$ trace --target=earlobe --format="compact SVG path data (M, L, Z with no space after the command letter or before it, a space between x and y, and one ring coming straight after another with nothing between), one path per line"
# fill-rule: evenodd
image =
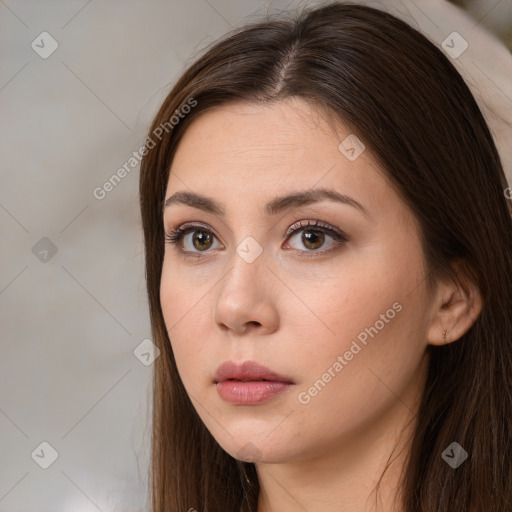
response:
M432 305L433 309L431 322L427 332L427 340L430 345L444 345L455 341L461 338L472 326L480 314L482 307L482 300L480 291L477 285L466 277L465 280L460 272L458 282L451 280L442 281L438 285L436 296Z

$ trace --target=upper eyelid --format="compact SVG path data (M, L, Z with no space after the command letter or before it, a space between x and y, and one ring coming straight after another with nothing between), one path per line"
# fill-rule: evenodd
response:
M313 230L317 229L320 230L325 230L333 232L341 236L345 236L344 232L338 228L330 224L323 221L307 219L294 222L287 230L284 237L297 231L308 229Z
M336 227L326 222L318 220L308 219L303 219L296 221L292 224L287 229L283 237L284 238L295 232L295 231L308 228L312 230L317 229L321 229L330 230L340 235L346 235L343 231ZM190 222L185 222L177 226L173 231L178 231L182 232L189 229L198 228L202 228L212 233L219 238L215 233L215 230L205 223L198 221L188 221Z
M315 230L327 232L327 235L338 241L343 240L348 242L348 237L344 231L326 222L309 218L296 221L287 229L283 236L283 240L287 239L301 231L308 230ZM182 241L184 237L198 229L196 228L201 228L213 234L213 235L220 243L220 238L210 226L200 221L189 221L179 225L172 231L180 234L180 238Z

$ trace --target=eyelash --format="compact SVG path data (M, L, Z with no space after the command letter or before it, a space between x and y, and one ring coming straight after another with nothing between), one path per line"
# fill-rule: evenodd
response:
M306 253L301 256L308 257L314 257L318 254L325 255L339 248L339 246L349 241L343 232L336 230L321 222L317 221L300 221L291 226L283 238L287 239L299 232L304 231L308 231L321 232L330 236L334 239L334 247L323 251L315 250L310 250L302 251L294 248L295 252ZM202 231L210 234L217 238L213 232L205 226L196 224L188 225L185 224L165 234L165 242L171 244L179 244L182 240L184 236L190 232L198 231ZM177 250L186 257L201 258L203 253L207 253L212 251L185 251L180 243L181 247L176 245Z

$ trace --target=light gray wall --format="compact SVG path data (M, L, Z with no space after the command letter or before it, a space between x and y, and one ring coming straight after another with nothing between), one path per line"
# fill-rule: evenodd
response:
M147 465L149 449L149 389L152 366L143 364L133 353L143 340L151 338L145 294L142 239L137 202L137 166L101 200L93 195L141 146L153 114L194 52L254 14L264 14L269 6L283 8L300 2L276 1L197 0L181 1L145 0L70 1L0 0L0 234L0 512L39 512L147 511ZM512 56L476 23L442 1L396 2L398 15L413 15L415 25L428 33L439 45L455 30L470 44L466 52L455 60L465 69L493 127L505 161L509 178L512 174ZM53 41L41 32L47 32L59 45L50 56ZM53 462L52 448L59 454ZM375 5L395 2L365 2Z

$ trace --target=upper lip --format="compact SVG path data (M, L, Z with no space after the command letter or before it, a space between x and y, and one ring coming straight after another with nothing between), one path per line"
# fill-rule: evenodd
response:
M215 376L215 383L231 379L251 381L265 380L288 383L293 383L290 379L284 376L280 375L261 365L253 361L246 361L242 363L235 363L231 361L226 361L218 367Z

